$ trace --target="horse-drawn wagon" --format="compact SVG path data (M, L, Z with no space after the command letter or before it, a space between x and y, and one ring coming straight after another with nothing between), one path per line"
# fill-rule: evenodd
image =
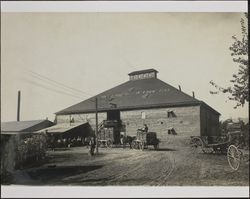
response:
M231 145L237 145L237 146L243 141L241 141L243 134L242 136L242 132L238 131L234 131L236 132L228 132L228 134L224 136L191 136L191 141L190 143L191 145L196 151L206 153L222 153L226 154L227 152L228 147Z
M112 148L114 141L114 133L112 128L102 128L98 133L98 145L102 147L105 147Z
M157 136L156 132L146 132L139 129L137 131L137 135L133 141L132 142L132 148L136 149L140 149L142 150L146 148L148 148L149 145L153 145L154 149L158 149L159 147L159 142L160 142Z
M249 162L249 149L243 149L241 140L242 136L242 132L238 131L234 131L236 132L229 132L227 136L191 136L191 141L190 143L194 150L198 152L209 153L221 153L227 155L227 159L230 167L234 170L238 170L239 167L242 161Z

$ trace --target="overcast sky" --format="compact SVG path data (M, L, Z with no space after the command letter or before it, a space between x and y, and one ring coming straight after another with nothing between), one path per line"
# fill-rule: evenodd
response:
M233 35L240 35L240 18L244 15L241 13L1 13L1 121L7 121L16 120L17 98L17 92L21 89L21 120L45 119L47 117L53 121L54 113L74 104L86 99L90 96L111 88L128 80L128 73L140 69L154 68L159 71L158 78L177 88L179 84L185 93L192 95L193 90L197 99L202 100L221 113L221 119L244 117L248 117L248 107L233 109L234 102L226 102L226 95L212 95L208 92L213 89L208 81L213 80L223 86L228 86L233 73L237 72L238 67L232 60L229 49ZM48 80L53 80L82 91L87 94L71 91L59 85Z

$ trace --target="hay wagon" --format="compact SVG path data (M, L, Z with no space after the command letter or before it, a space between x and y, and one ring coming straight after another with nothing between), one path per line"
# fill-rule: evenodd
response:
M149 145L151 145L155 148L153 149L158 149L159 147L159 142L160 142L157 136L156 132L145 132L139 129L138 128L136 137L132 142L132 148L134 149L138 149L145 150L143 149L148 148Z
M101 148L102 147L112 148L114 141L114 133L112 128L102 128L98 133L98 144Z

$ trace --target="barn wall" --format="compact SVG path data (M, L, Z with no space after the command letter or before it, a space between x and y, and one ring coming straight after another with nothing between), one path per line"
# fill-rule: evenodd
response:
M121 120L125 123L126 127L126 131L127 135L136 135L136 130L141 127L142 127L144 122L148 125L149 131L153 131L157 132L157 136L164 142L170 138L187 136L188 137L196 135L200 135L200 106L190 106L188 107L160 108L139 110L125 111L121 111ZM172 127L175 129L176 135L168 135L168 129ZM170 110L174 112L175 116L168 118L168 114L167 114ZM145 114L145 119L142 119L142 112L146 113Z
M121 118L122 122L126 125L126 135L136 135L136 130L142 127L144 122L148 125L149 131L153 131L157 132L157 136L164 142L174 137L181 137L185 136L188 137L196 135L200 135L201 120L200 115L200 106L190 106L186 107L180 107L162 108L146 109L126 111L121 111ZM84 122L88 121L92 128L95 129L95 113L84 113L82 114L61 115L57 115L57 123L63 123L65 122L69 123L70 117L74 119L75 122ZM105 112L103 113L98 113L98 123L100 124L102 121L107 119L107 113ZM173 127L177 135L168 134L168 129ZM174 112L175 116L168 118L168 114L167 114L170 110ZM143 111L146 119L142 119L142 113Z
M70 119L70 117L73 118L75 123L82 122L89 122L90 126L94 129L95 129L96 122L95 117L95 113L81 113L83 114L79 114L63 115L57 115L56 117L57 123L69 123ZM107 119L107 113L105 112L103 113L98 113L98 123L99 125L102 121Z
M217 114L213 111L203 106L201 106L201 135L206 136L210 135L211 136L215 136L219 134L219 115Z

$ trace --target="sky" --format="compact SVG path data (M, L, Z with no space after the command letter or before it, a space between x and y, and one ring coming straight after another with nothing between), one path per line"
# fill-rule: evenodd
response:
M234 109L235 102L228 101L226 94L212 95L208 92L215 89L208 83L212 80L222 86L229 86L233 73L237 73L238 65L233 62L230 53L229 48L233 41L232 35L240 36L240 19L244 13L164 13L1 13L1 121L12 121L17 119L17 91L21 90L21 120L47 119L54 120L54 113L129 80L128 73L137 70L153 68L159 71L158 78L175 87L181 86L182 91L190 95L194 90L196 98L203 101L221 113L221 120L229 118L248 117L248 105Z

